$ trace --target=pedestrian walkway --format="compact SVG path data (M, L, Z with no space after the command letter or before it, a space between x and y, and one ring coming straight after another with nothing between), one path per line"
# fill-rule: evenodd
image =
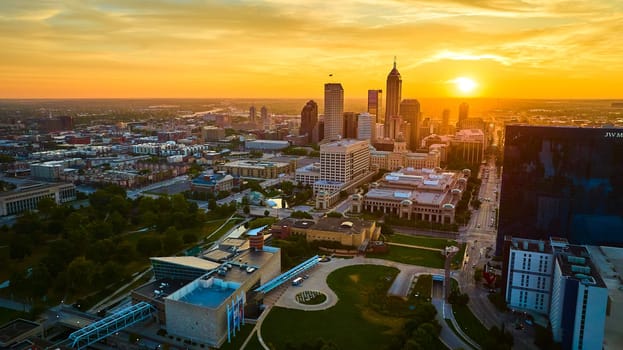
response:
M424 246L413 245L400 243L390 242L384 242L388 245L398 246L403 247L419 249L434 251L438 252L442 252L442 250L437 248L433 248Z

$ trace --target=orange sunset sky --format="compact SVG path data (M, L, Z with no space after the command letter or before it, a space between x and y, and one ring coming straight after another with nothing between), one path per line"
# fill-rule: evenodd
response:
M368 89L384 88L395 55L403 81L403 97L618 98L623 96L623 1L609 0L577 1L553 0L341 0L198 1L90 0L46 1L2 0L0 4L0 98L217 97L289 97L316 98L323 95L323 84L329 81L342 82L346 98L364 98ZM458 77L471 78L478 85L470 92L461 91L455 84Z

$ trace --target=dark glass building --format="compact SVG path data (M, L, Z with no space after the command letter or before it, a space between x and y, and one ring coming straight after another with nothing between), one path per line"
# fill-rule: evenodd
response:
M501 252L505 235L536 239L546 239L551 236L566 237L572 244L623 246L623 128L595 128L509 125L506 127L497 242L497 251Z

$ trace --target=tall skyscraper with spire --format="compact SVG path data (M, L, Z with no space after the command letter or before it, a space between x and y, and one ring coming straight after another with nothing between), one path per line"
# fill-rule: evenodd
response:
M334 140L343 135L343 121L344 99L344 91L340 83L326 83L324 93L324 139L329 141Z
M314 140L313 133L314 129L318 123L318 107L316 102L310 99L303 108L301 112L301 125L299 131L299 135L307 135L307 141L309 144L318 142Z
M386 93L386 102L385 125L385 130L386 136L393 139L397 135L391 135L390 130L391 130L390 125L393 117L397 117L400 116L400 111L401 93L402 83L401 76L396 67L396 59L394 58L393 68L390 72L387 78Z

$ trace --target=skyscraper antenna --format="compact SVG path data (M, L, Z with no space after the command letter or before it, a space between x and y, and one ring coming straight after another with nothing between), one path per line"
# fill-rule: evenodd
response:
M396 56L394 56L394 60L393 67L395 70L396 66Z

